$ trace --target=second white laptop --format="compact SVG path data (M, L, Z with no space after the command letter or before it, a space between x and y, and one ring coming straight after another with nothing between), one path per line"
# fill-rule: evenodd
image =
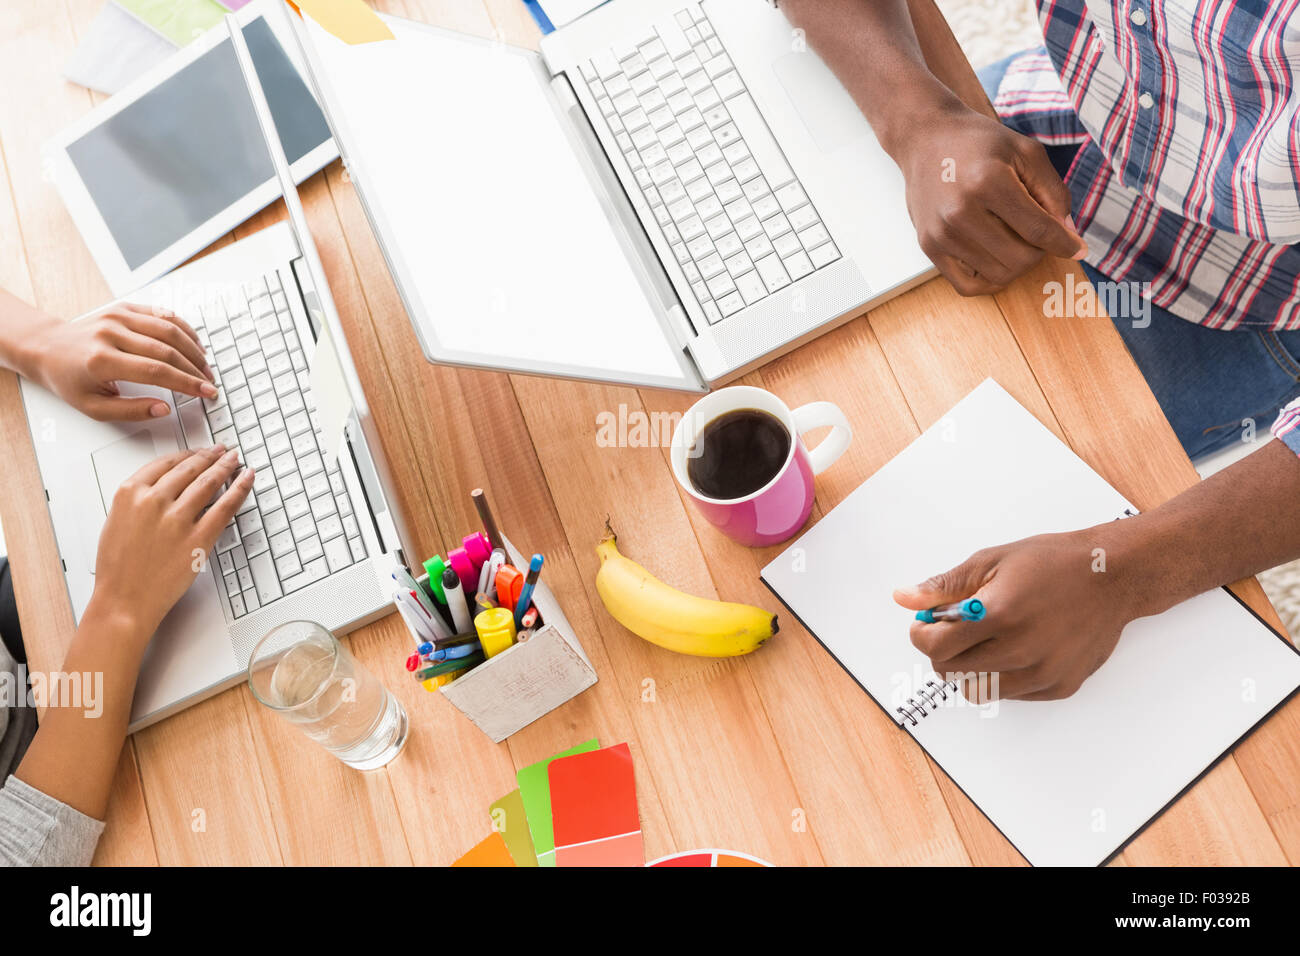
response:
M902 179L848 94L816 55L794 43L785 16L760 2L622 0L602 6L543 39L541 54L385 16L395 39L351 45L306 18L292 18L312 81L427 357L434 362L695 390L727 380L932 275L906 212Z

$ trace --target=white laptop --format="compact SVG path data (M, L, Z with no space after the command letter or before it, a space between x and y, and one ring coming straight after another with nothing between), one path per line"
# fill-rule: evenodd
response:
M427 357L433 362L695 390L728 380L933 275L906 211L903 179L843 87L782 16L760 0L615 0L543 38L540 54L384 15L396 39L351 46L306 17L290 16L309 76Z
M242 680L251 647L271 628L290 619L308 618L341 633L390 612L391 574L406 536L374 424L345 344L344 334L259 85L252 95L262 137L268 145L291 218L211 254L124 299L171 308L197 327L219 381L219 398L210 401L122 383L123 394L156 394L174 408L166 418L128 425L96 423L38 386L23 380L22 393L73 609L79 621L92 594L98 537L117 486L143 464L171 450L223 442L257 471L254 491L223 535L203 572L161 626L146 655L130 720L132 732ZM242 37L235 44L243 77L256 77ZM236 85L231 98L249 95Z

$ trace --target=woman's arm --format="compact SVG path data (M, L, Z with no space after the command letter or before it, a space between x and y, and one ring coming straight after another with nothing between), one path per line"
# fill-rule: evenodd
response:
M49 706L15 776L21 781L87 816L102 820L128 723L137 674L145 649L164 616L195 580L223 527L232 519L253 485L253 470L246 469L231 481L239 466L236 454L219 445L201 452L178 452L149 463L119 488L100 538L94 593L65 659L62 672L102 675L101 701L92 709L80 706ZM231 486L207 509L207 505L229 480Z
M112 306L81 322L70 323L43 313L0 289L0 365L43 386L91 418L102 421L132 421L164 416L170 411L166 402L146 397L122 398L116 382L125 381L157 386L191 396L216 398L215 380L196 331L168 310L128 304Z

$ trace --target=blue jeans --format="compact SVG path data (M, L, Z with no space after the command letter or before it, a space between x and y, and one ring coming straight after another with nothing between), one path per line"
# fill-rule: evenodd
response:
M1300 331L1273 332L1252 327L1225 331L1198 325L1151 304L1148 317L1111 319L1190 458L1195 460L1225 448L1236 441L1251 439L1257 433L1264 435L1281 407L1300 395ZM990 101L995 98L999 84L1014 55L977 72ZM1064 177L1077 146L1049 146L1048 156L1059 173ZM1094 285L1110 281L1086 262L1082 267Z

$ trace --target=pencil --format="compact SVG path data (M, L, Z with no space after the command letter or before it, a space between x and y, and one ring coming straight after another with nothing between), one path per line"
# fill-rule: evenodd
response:
M418 681L423 681L442 674L471 668L485 659L482 652L475 652L469 656L445 661L420 670L415 675Z
M477 488L472 491L471 495L481 520L484 526L484 531L488 538L491 549L505 549L483 489Z
M476 632L470 631L444 639L439 639L432 642L435 650L444 650L451 647L455 647L473 643L478 643L479 639Z

